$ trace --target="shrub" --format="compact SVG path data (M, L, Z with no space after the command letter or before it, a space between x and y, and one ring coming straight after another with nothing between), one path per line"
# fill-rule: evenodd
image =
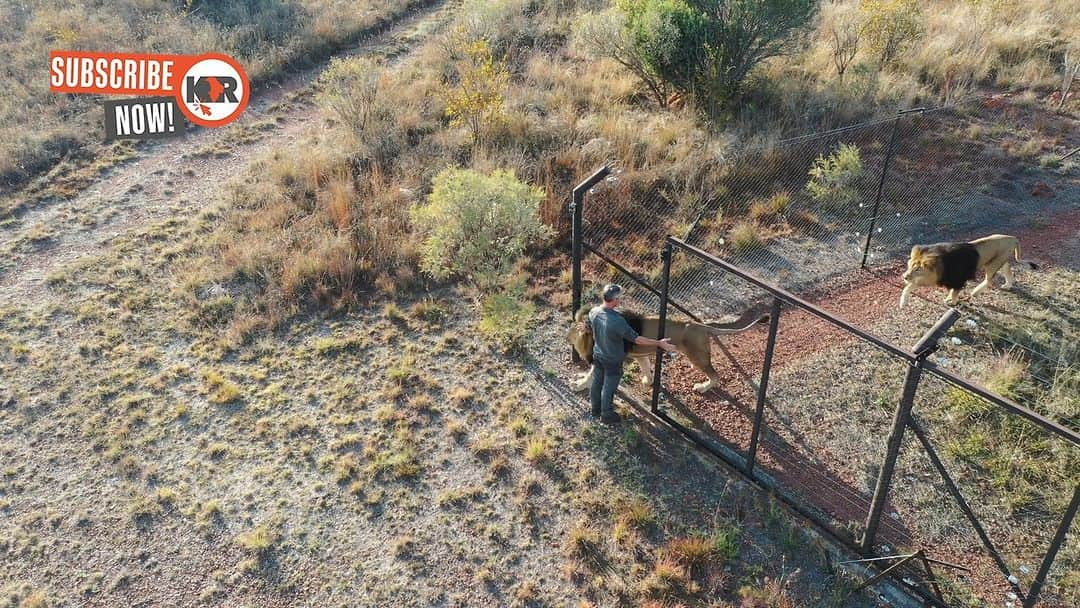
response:
M918 0L860 0L860 11L863 16L862 35L866 42L867 48L876 54L880 63L884 65L889 63L900 53L907 49L923 33L923 16Z
M642 82L659 106L663 107L667 105L670 93L669 84L650 69L642 49L635 45L628 26L626 13L616 8L611 8L604 11L587 13L575 21L572 36L572 44L585 54L594 58L608 58L620 64Z
M496 61L487 42L482 39L471 42L461 42L458 49L463 57L456 62L457 80L453 85L448 85L444 93L446 104L446 115L451 119L450 126L466 126L473 140L479 142L487 131L505 120L504 106L506 89L509 83L509 72L502 62Z
M519 291L512 290L508 292L492 294L485 297L481 305L481 318L479 324L479 330L487 339L507 353L520 351L524 348L529 329L529 325L535 315L535 306L524 299Z
M859 197L858 185L863 175L863 165L859 149L855 145L840 144L834 153L828 156L820 155L813 163L808 173L810 177L806 188L812 199L828 207L841 208L856 202Z
M411 209L411 221L425 237L421 247L421 268L435 279L444 279L454 276L464 277L484 291L499 285L529 244L549 236L551 230L540 221L538 211L545 194L539 189L519 181L512 172L498 170L488 176L471 170L448 169L435 177L428 204Z
M842 84L846 72L853 61L858 52L862 25L848 15L841 15L832 25L829 29L829 35L832 59L839 79Z
M345 127L355 140L356 148L354 152L358 158L372 158L379 166L386 166L398 153L401 142L394 122L393 109L386 99L383 68L368 58L358 57L345 59L335 58L319 78L320 87L317 100L326 114Z
M730 0L719 5L703 0L622 0L619 5L627 15L626 25L637 56L641 58L647 70L679 91L692 96L709 109L731 102L752 69L764 60L780 54L791 31L807 23L816 3L811 0Z
M731 246L736 253L744 253L760 249L764 246L764 240L761 235L759 228L754 224L747 222L741 222L733 227L729 233L729 238Z

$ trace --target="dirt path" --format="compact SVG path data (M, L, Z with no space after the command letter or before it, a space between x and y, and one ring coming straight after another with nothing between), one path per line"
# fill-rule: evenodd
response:
M288 149L306 130L319 126L319 109L311 102L312 84L327 62L303 71L268 89L254 92L252 102L237 123L221 129L197 129L184 138L144 146L127 161L99 176L96 181L73 198L38 204L21 215L13 225L0 230L0 252L7 252L0 264L0 305L22 301L41 293L49 276L81 259L101 254L115 237L168 218L195 214L220 198L223 185L232 177L241 174L249 162L274 149ZM398 61L409 49L429 36L448 20L457 1L435 1L427 8L408 14L384 32L336 56L376 56Z

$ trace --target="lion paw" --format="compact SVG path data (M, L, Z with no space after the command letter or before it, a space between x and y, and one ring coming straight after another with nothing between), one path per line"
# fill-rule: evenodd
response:
M587 375L583 376L576 381L571 384L572 391L577 392L581 392L587 389L589 384L589 379Z
M701 394L707 393L711 389L712 385L712 380L703 383L699 383L694 385L693 390Z

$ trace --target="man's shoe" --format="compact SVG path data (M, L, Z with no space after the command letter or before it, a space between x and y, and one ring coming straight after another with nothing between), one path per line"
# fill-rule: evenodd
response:
M620 423L622 419L620 415L613 411L603 413L600 418L603 423L612 425Z
M597 419L601 417L601 412L598 410L590 410L589 415L593 418Z

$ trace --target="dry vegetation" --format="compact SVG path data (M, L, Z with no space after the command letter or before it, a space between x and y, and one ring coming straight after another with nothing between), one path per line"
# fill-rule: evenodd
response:
M769 605L763 597L789 605L862 606L868 597L851 594L853 582L830 567L821 546L774 505L726 476L670 434L636 424L612 431L581 423L581 408L547 389L563 379L522 367L485 346L460 310L470 305L450 290L437 291L409 306L354 307L349 315L294 318L287 332L261 336L248 346L233 349L217 330L190 323L175 272L192 256L200 255L217 216L209 212L139 230L116 240L108 254L84 260L51 287L51 298L0 308L0 425L5 466L0 482L0 568L4 601L20 606L153 602L172 605L432 605L654 605ZM561 314L549 309L543 317L556 333ZM74 338L53 344L54 331Z
M6 2L0 6L0 51L6 59L7 80L13 82L0 97L0 185L15 184L46 170L70 155L79 156L99 131L99 99L90 96L58 95L49 93L44 61L50 50L59 49L184 54L216 52L234 55L244 66L256 87L282 75L287 68L311 63L355 40L357 36L423 3L419 0L385 0L341 3L327 0L246 0L228 3L197 0L172 0L165 2L122 0L118 2ZM35 128L26 130L27 118L33 116Z

